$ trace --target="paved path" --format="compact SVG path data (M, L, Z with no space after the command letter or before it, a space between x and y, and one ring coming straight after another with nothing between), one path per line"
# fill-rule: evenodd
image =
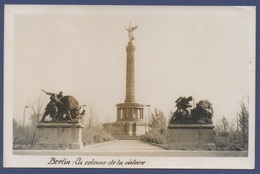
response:
M14 150L14 155L42 155L69 156L126 156L137 156L170 157L248 157L248 151L198 151L168 150L164 149L139 140L115 140L117 141L112 141L104 143L95 144L86 146L81 149L75 150Z
M98 144L85 146L83 149L90 152L101 152L99 151L105 152L114 151L121 152L128 151L126 152L133 151L151 151L166 150L160 147L149 144L139 140L117 140L115 141L104 143Z

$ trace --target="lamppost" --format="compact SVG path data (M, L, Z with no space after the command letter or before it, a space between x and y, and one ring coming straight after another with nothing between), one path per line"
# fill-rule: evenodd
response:
M23 129L25 125L25 112L28 107L29 109L29 106L25 106L24 108L23 121Z
M150 106L152 105L146 105L147 108L148 106L148 115L146 121L147 125L146 123L146 132L150 131L149 130L149 124L150 110Z

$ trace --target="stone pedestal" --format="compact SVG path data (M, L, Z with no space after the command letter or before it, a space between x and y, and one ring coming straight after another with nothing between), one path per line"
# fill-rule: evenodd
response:
M203 149L201 150L215 149L216 147L214 143L214 133L213 131L214 125L210 124L170 124L169 127L169 136L168 134L169 148L171 150L194 149Z
M37 125L37 129L34 141L34 145L36 148L53 149L79 149L83 147L82 138L82 131L83 125L80 123L70 123L44 122L39 122Z

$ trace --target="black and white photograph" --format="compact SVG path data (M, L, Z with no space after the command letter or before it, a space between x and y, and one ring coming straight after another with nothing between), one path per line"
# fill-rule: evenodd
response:
M255 169L255 85L256 49L256 7L252 6L146 6L62 5L5 5L4 19L4 116L3 167L50 168L127 168L150 169Z

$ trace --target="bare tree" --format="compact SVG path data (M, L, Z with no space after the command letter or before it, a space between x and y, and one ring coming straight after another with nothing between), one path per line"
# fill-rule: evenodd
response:
M221 124L222 129L224 132L228 132L229 128L229 124L225 116L223 114L223 118L221 119L222 125Z
M83 120L84 122L83 136L83 140L84 144L88 144L97 143L105 141L112 140L113 138L111 134L106 130L105 130L100 122L98 113L96 111L93 104L90 104L87 110L87 112Z
M87 127L85 128L90 128L98 124L99 120L98 119L98 115L95 111L93 104L92 103L89 107L89 109L88 109L86 114L84 118L84 125Z
M238 124L239 126L242 131L243 142L243 146L245 146L248 142L248 130L249 124L248 126L249 113L248 109L245 104L245 102L241 102L240 104L241 110L239 114L238 112Z
M35 127L37 123L39 120L39 119L42 115L44 111L44 109L46 105L46 96L43 94L39 94L39 95L35 97L32 101L30 105L30 118L31 124L34 128Z

